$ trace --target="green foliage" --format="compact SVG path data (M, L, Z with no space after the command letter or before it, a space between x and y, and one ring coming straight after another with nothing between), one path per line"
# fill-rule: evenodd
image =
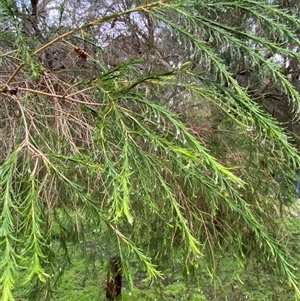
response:
M51 300L54 286L59 283L66 265L61 265L66 259L69 264L73 245L82 246L91 241L99 246L101 264L117 252L124 263L124 273L129 284L133 284L132 260L137 260L147 274L146 280L152 282L161 277L169 264L174 264L181 253L180 262L189 277L205 262L204 270L215 278L218 255L227 254L242 266L247 258L256 255L265 266L277 267L299 298L298 282L291 260L292 256L284 245L290 238L289 226L284 224L287 213L284 207L294 202L293 180L295 171L300 167L300 158L283 126L259 106L261 88L268 80L282 93L298 115L300 95L276 58L284 62L299 61L299 53L293 50L300 45L295 30L299 28L299 19L268 2L242 0L233 2L163 1L144 3L137 7L133 2L119 10L92 20L88 18L70 30L63 22L66 6L60 6L58 25L62 33L50 32L46 25L41 32L35 23L30 27L26 18L21 26L17 19L23 17L18 7L10 8L9 3L1 2L0 10L6 13L1 18L11 26L11 36L17 37L3 53L1 66L7 69L0 86L2 113L8 122L1 132L3 142L0 171L0 244L2 301L14 300L12 293L18 279L33 286L32 296ZM143 58L139 50L124 57L120 53L110 60L109 47L114 47L114 40L90 39L96 27L102 29L120 20L133 29L131 17L143 20L158 45L163 43L164 34L175 37L178 49L166 48L175 57L181 57L181 63L162 61L161 55L155 55L155 46ZM189 105L189 99L209 103L219 119L214 121L207 136L199 134L197 119L201 113L177 111L175 103ZM237 78L242 67L260 75L251 77L252 85L246 86ZM171 284L160 298L172 298L171 290L182 289ZM194 291L191 300L205 300L201 293ZM287 178L283 183L275 181L277 174ZM126 48L116 40L116 52ZM85 49L86 45L98 45L92 52ZM39 37L37 42L32 38L36 33ZM99 54L100 47L107 49Z
M124 283L121 300L130 300L134 299L145 300L155 300L159 298L166 300L189 300L193 301L216 300L242 300L247 299L253 301L259 300L263 301L288 300L293 300L293 291L283 283L281 275L274 274L273 269L263 268L256 258L249 258L245 269L238 262L236 258L231 257L230 254L225 254L216 258L217 263L215 268L217 277L213 278L209 277L209 273L205 268L205 263L200 260L200 266L189 280L188 283L185 279L180 262L180 255L177 253L177 262L174 267L169 267L166 271L164 279L160 279L149 285L143 282L145 274L135 269L134 274L134 282L135 288L129 290L128 284ZM83 252L71 246L72 254L72 264L67 266L66 270L53 287L52 296L51 300L82 300L87 297L93 300L104 300L106 276L106 266L101 263L101 255L96 245L89 245ZM290 242L297 251L299 243L297 242L298 225L294 224L291 228L295 231L294 240ZM16 299L26 298L28 295L28 289L18 289L16 292ZM42 292L40 296L36 291L32 291L35 297L31 300L39 300L45 292ZM298 267L299 257L296 252L292 263ZM135 266L135 262L131 262L131 266Z

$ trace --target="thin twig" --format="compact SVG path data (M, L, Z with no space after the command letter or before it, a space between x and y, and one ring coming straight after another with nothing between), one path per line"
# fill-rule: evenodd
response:
M72 98L71 98L67 96L57 94L45 92L44 91L36 90L28 88L24 88L18 87L18 91L24 91L43 95L60 99L66 100L72 102L83 104L99 106L102 104L97 103L82 101ZM73 93L72 95L74 95Z

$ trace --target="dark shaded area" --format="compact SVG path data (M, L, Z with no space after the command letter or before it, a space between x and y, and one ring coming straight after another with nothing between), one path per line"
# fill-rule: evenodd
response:
M294 180L294 184L296 188L298 199L300 196L300 170L298 170L297 175L297 177L295 181Z
M110 300L114 300L121 294L122 284L121 265L121 261L120 257L116 256L110 260L109 268L107 276L106 299Z

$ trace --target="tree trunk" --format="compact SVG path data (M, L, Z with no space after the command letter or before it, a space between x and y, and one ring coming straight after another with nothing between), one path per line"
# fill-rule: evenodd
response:
M122 284L121 265L121 261L120 257L116 256L117 257L113 257L110 261L107 277L106 298L109 300L115 300L121 293Z

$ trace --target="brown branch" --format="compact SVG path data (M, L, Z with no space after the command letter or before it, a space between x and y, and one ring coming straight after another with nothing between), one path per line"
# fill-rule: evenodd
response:
M24 123L25 131L25 143L28 144L30 140L29 139L29 130L26 118L25 113L21 104L20 105L20 101L16 99L16 101L19 107L22 117Z
M99 106L101 105L100 103L96 103L83 101L78 100L67 96L56 94L46 92L32 89L28 88L24 88L18 87L18 91L22 91L31 92L31 93L43 95L60 99L66 100L72 102L83 104ZM74 94L75 93L71 94L74 95Z

